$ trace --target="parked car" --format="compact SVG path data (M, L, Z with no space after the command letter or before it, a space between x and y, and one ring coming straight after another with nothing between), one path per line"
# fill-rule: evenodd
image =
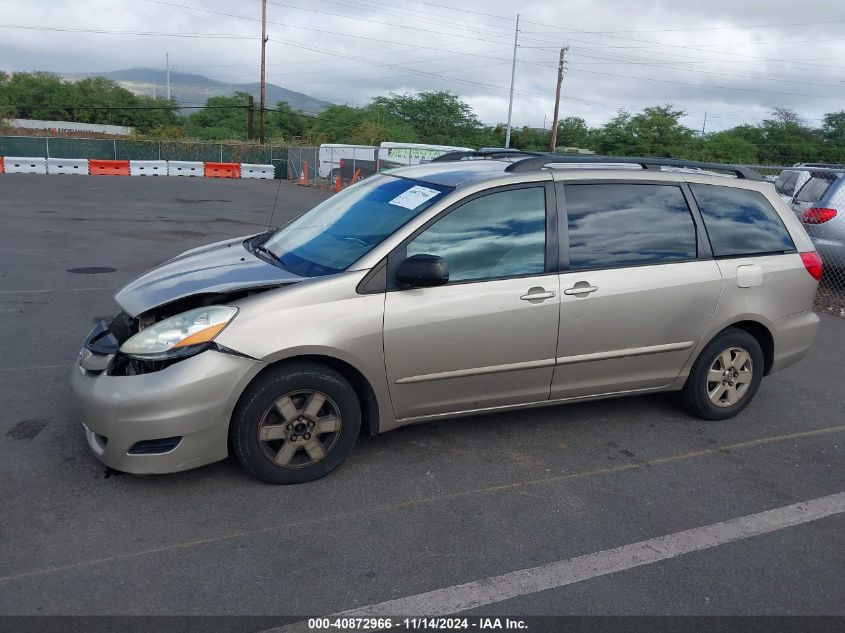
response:
M841 168L845 168L845 165L830 163L796 163L793 167L805 167L810 169L791 169L782 171L775 181L775 188L779 196L787 203L791 203L792 199L796 192L800 190L810 177L812 168L829 168L834 169Z
M845 172L815 171L795 195L791 206L796 215L803 223L814 245L828 268L845 269Z
M272 483L306 482L330 473L350 453L360 433L376 434L409 424L468 415L664 391L679 391L686 409L703 419L718 420L734 417L749 405L765 376L802 359L815 338L819 320L812 308L822 265L803 226L764 181L749 169L662 159L513 155L501 159L438 161L375 175L333 196L282 228L190 250L129 282L114 296L122 312L97 326L86 339L70 380L91 450L109 467L134 474L182 471L234 455L253 475ZM569 164L594 162L593 169L568 169ZM727 170L733 177L708 173L702 169ZM630 168L604 169L607 160Z

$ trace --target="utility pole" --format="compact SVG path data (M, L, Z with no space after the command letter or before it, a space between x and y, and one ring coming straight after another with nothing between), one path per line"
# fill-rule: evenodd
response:
M260 84L260 101L259 124L259 135L261 144L265 144L265 109L266 87L265 75L266 49L267 36L266 31L267 22L266 15L266 8L267 4L266 0L262 0L262 30L261 53Z
M557 80L554 113L552 123L550 144L549 151L554 153L557 142L558 120L559 114L559 105L561 89L563 78L565 59L565 53L568 49L568 47L562 47L560 51Z
M704 115L704 119L702 129L702 133L701 131L702 137L704 137L706 128L707 116L707 111L705 111Z
M166 97L169 102L171 98L170 70L169 57L169 53L166 53Z
M248 140L253 140L254 136L254 99L252 95L248 95L248 103L247 112L248 116L247 120L248 134Z
M514 42L512 68L508 113L505 144L505 148L510 148L511 125L513 98L515 75L517 56L518 37L519 29L519 14L517 14L516 21Z

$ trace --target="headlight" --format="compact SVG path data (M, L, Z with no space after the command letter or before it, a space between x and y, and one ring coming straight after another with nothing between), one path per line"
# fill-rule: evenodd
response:
M171 356L170 352L188 351L188 347L211 342L226 326L238 312L237 308L226 306L210 306L191 310L166 319L139 332L124 342L120 349L124 354L148 358Z

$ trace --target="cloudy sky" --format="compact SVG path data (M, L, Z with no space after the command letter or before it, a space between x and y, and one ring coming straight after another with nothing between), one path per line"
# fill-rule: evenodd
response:
M845 3L841 0L609 0L431 0L268 0L268 81L332 102L362 104L378 93L451 89L471 104L483 123L506 121L516 12L521 12L513 119L514 125L544 126L552 117L557 62L561 45L569 46L560 116L581 116L594 125L605 121L621 108L635 111L649 105L671 103L689 113L684 123L701 130L707 112L707 131L761 121L773 106L793 107L810 125L817 125L824 113L845 109ZM226 82L253 82L259 75L261 1L253 0L0 0L0 69L70 73L106 71L140 66L163 68L166 51L175 70L201 74Z

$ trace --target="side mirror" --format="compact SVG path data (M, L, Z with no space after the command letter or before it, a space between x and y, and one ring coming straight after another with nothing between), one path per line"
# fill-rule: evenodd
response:
M407 258L399 264L396 275L397 282L401 285L414 288L431 287L440 286L448 283L449 279L448 267L445 259L439 256L426 254L419 254Z

